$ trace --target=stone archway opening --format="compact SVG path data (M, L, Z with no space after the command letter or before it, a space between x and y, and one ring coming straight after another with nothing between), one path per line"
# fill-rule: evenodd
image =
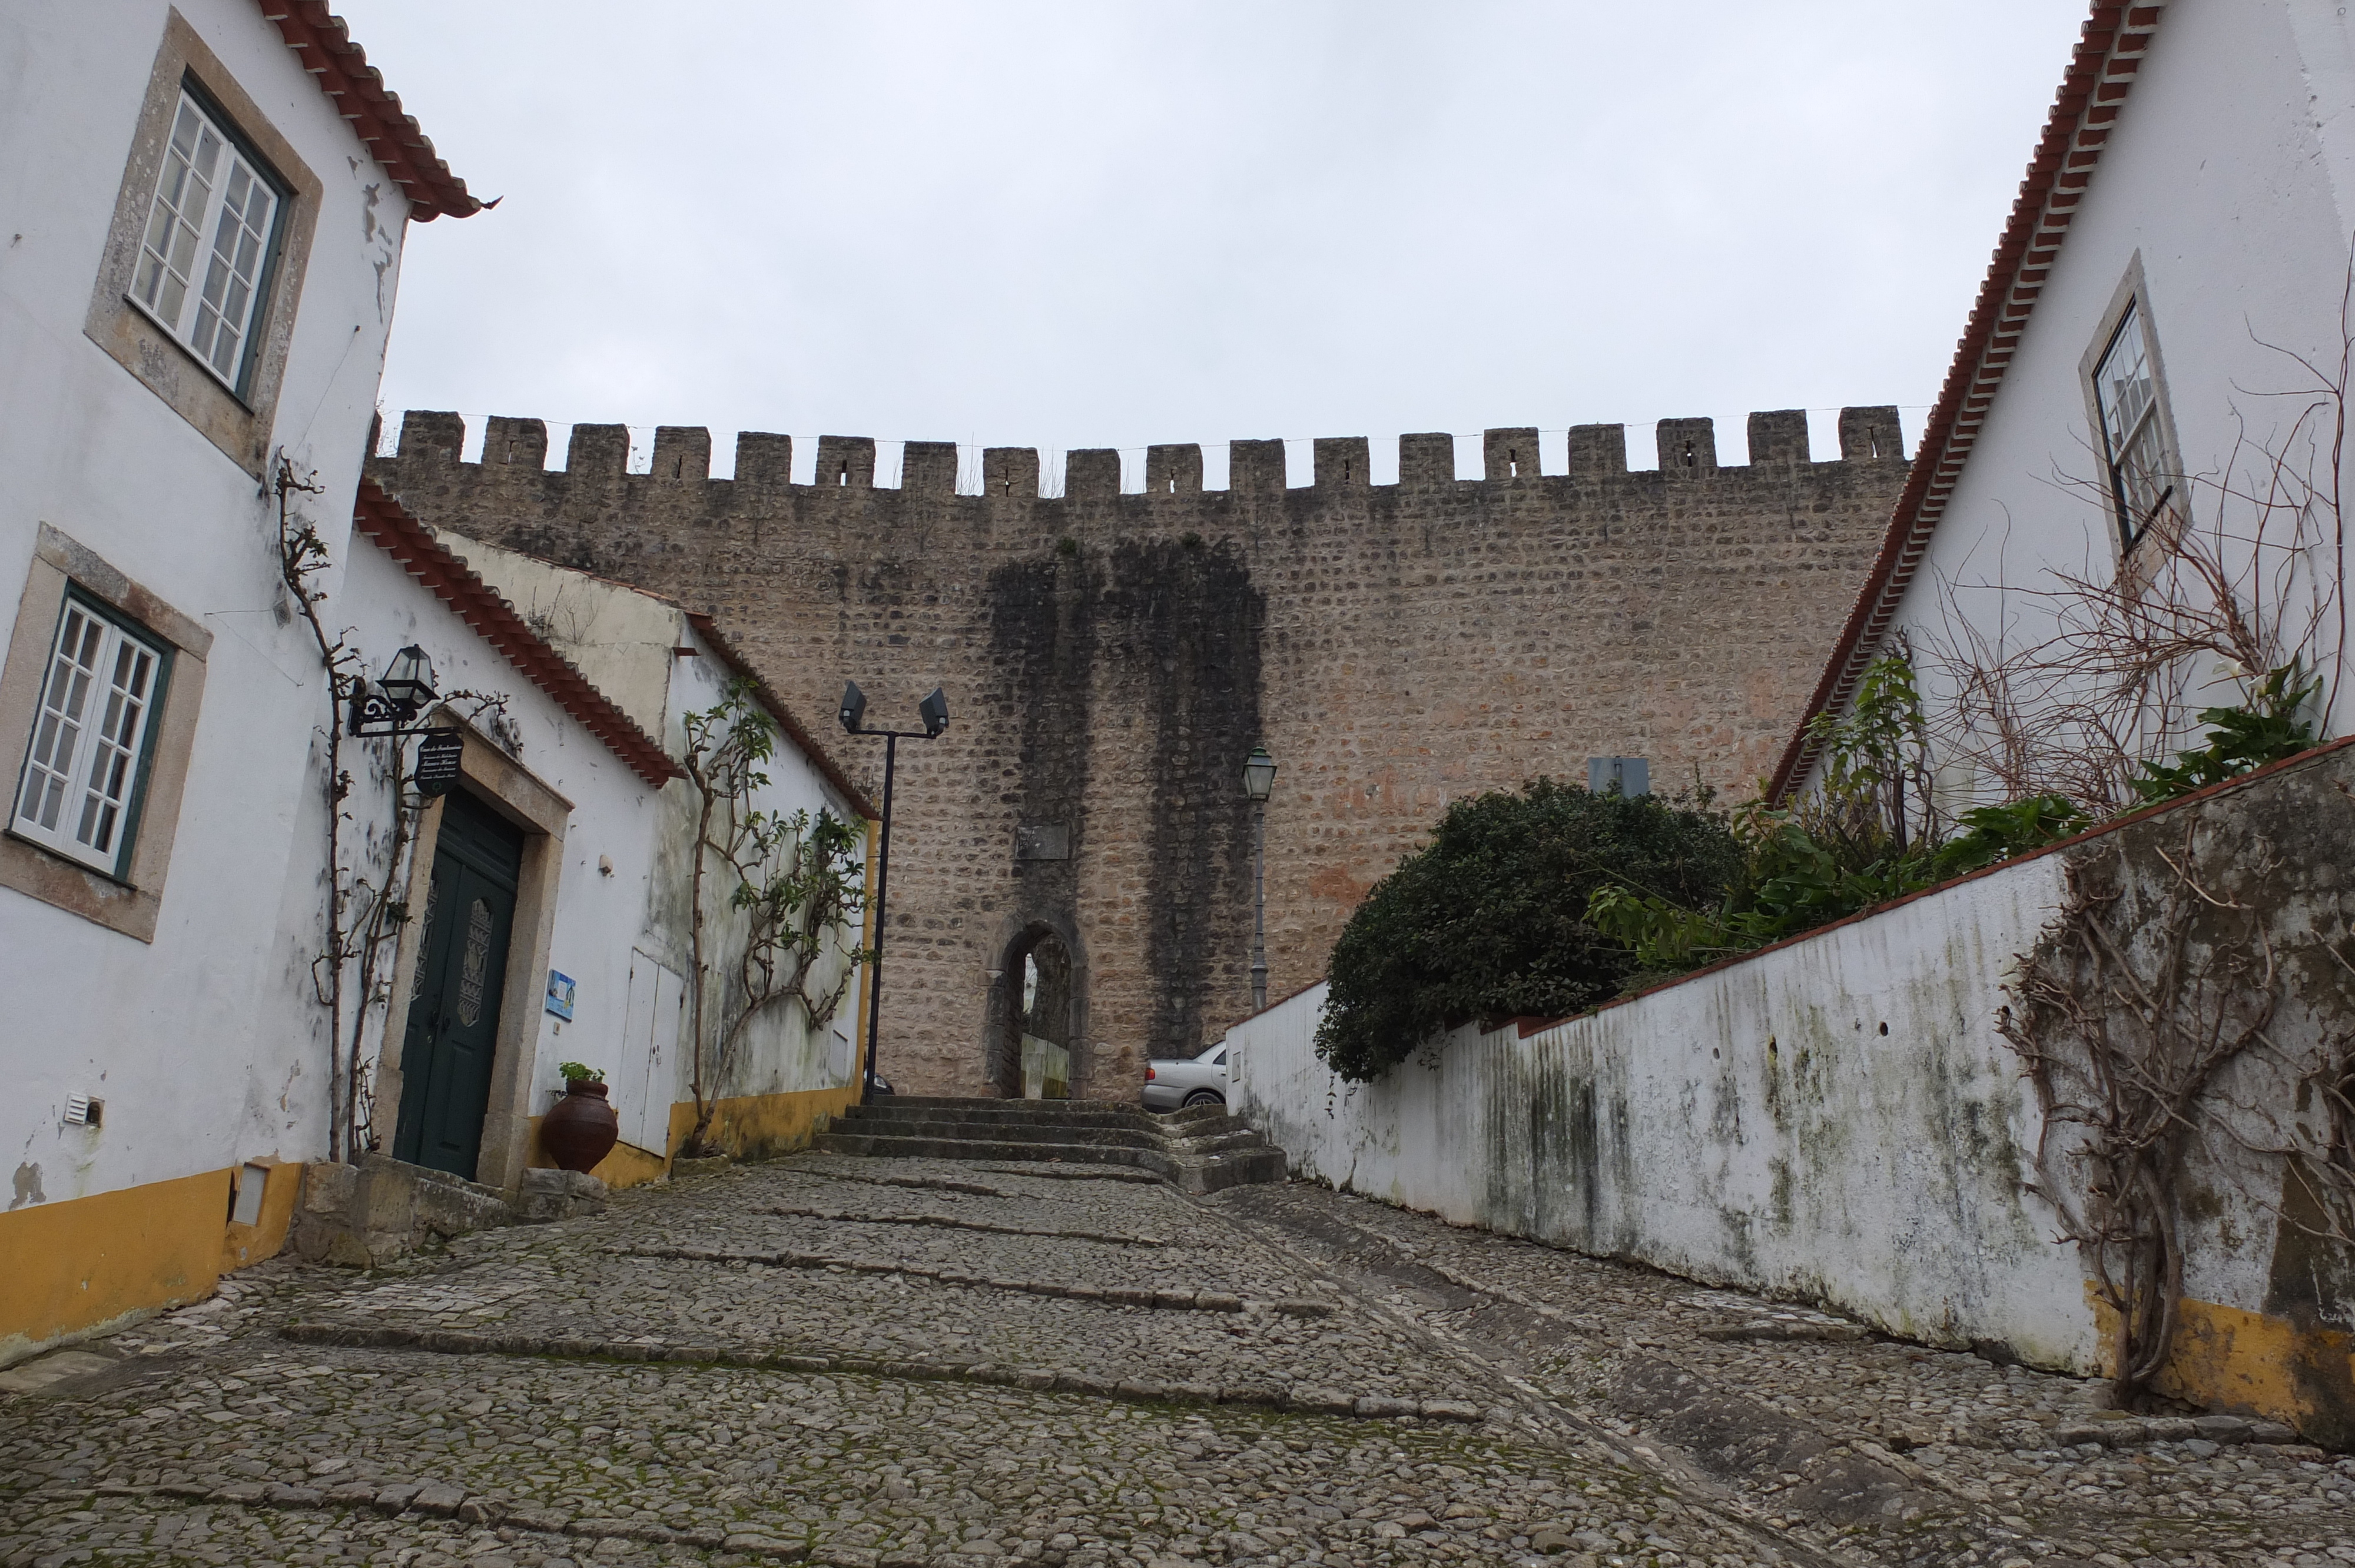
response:
M1050 927L1034 926L1022 932L1009 947L1000 974L1000 1022L992 1030L990 1076L996 1092L1005 1097L1070 1098L1076 1054L1074 964L1070 948Z

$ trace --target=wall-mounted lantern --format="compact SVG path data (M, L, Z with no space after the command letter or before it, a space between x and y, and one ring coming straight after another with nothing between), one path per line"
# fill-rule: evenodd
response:
M418 714L436 699L432 662L422 649L413 644L401 649L391 661L375 690L363 680L357 683L350 705L348 733L355 736L399 736Z

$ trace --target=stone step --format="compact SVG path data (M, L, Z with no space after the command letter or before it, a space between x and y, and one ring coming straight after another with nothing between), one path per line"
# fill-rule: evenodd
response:
M918 1101L886 1096L870 1105L852 1107L847 1115L863 1119L922 1121L943 1120L1054 1126L1100 1126L1145 1127L1153 1122L1140 1107L1093 1103L993 1099L956 1100L932 1098Z
M850 1115L835 1123L837 1129L847 1133L897 1137L970 1139L1017 1143L1076 1144L1157 1149L1167 1140L1145 1125L1140 1124L1050 1124L937 1116L882 1118Z
M938 1097L895 1097L870 1106L853 1107L814 1140L821 1151L865 1157L1113 1166L1146 1171L1195 1194L1241 1184L1281 1181L1286 1172L1284 1154L1217 1107L1163 1116L1114 1102L959 1099Z
M1074 1143L1009 1139L984 1133L962 1136L920 1132L853 1130L829 1130L814 1137L814 1147L826 1152L877 1158L928 1158L966 1160L1117 1165L1146 1170L1174 1181L1178 1161L1158 1147Z

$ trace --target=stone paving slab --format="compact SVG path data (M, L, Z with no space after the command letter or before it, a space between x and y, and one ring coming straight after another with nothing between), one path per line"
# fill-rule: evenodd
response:
M1635 1524L1684 1552L1740 1549L1741 1534L1684 1508L1656 1478L1489 1429L1115 1404L1078 1396L885 1378L298 1349L256 1336L207 1376L167 1389L123 1390L92 1404L91 1438L68 1457L14 1469L8 1517L62 1525L16 1549L0 1536L0 1563L45 1561L27 1549L66 1538L114 1553L226 1552L230 1561L376 1560L408 1551L519 1563L795 1560L863 1563L1252 1561L1419 1562L1439 1557L1519 1561L1512 1541L1548 1528L1613 1541ZM22 1433L6 1434L0 1455L23 1459Z
M220 1296L83 1350L101 1362L0 1391L0 1568L88 1562L542 1565L826 1563L865 1568L1155 1568L1481 1563L1598 1568L2334 1568L2355 1559L2355 1465L2211 1414L2100 1412L2082 1384L1891 1340L1836 1315L1475 1233L1306 1186L1238 1190L1204 1202L1149 1184L927 1160L875 1162L821 1155L618 1194L606 1215L486 1234L364 1277L277 1261L229 1278ZM888 1223L913 1212L952 1217L953 1224Z
M2107 1386L1894 1340L1828 1311L1697 1286L1674 1277L1456 1226L1379 1203L1297 1184L1218 1195L1206 1205L1283 1231L1303 1253L1439 1336L1479 1346L1491 1361L1550 1404L1585 1413L1639 1453L1676 1451L1778 1529L1791 1527L1829 1551L1871 1544L1879 1561L2128 1564L2135 1568L2355 1563L2355 1458L2322 1453L2278 1425L2213 1414L2136 1415L2099 1407Z

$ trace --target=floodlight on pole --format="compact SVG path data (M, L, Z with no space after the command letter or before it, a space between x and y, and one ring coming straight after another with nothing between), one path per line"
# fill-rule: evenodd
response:
M860 1103L872 1103L879 1081L876 1065L879 1044L883 953L888 916L888 894L897 741L900 738L935 739L948 728L949 714L943 691L936 687L918 706L924 727L921 732L869 731L863 725L867 699L855 682L847 683L837 715L846 732L855 735L880 735L887 744L876 883L874 938L869 966L868 1040Z

